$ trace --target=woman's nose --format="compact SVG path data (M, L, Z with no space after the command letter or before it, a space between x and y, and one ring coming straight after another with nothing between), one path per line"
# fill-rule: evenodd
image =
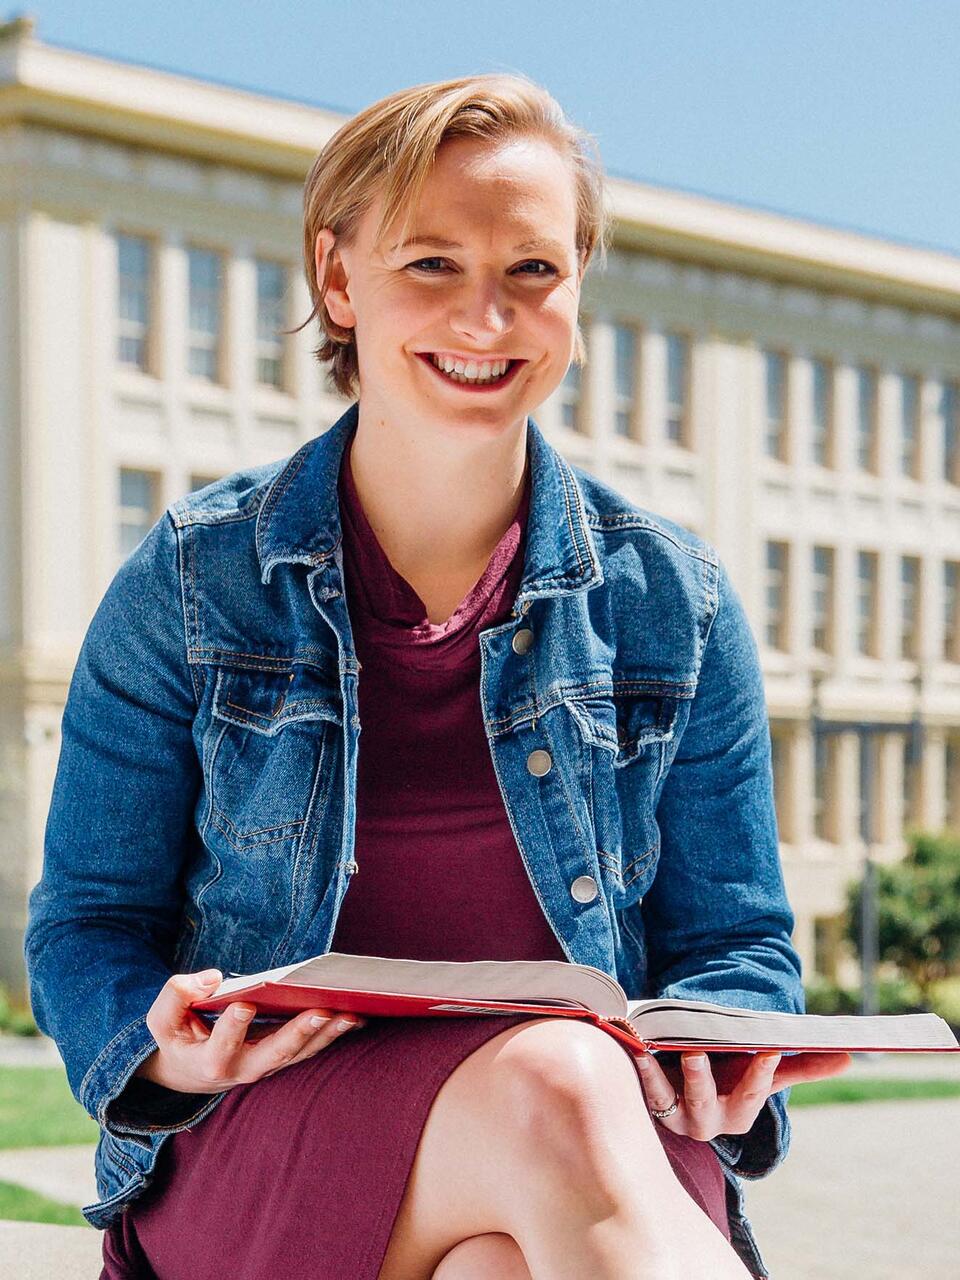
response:
M463 336L475 339L499 336L508 331L513 323L513 309L499 281L485 278L463 288L457 295L450 319L451 327Z

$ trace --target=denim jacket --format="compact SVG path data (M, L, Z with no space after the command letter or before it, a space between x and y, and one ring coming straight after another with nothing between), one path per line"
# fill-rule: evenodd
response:
M171 505L118 571L91 621L70 683L40 880L31 893L25 951L35 1018L62 1051L73 1093L102 1127L95 1160L100 1200L83 1211L90 1224L105 1228L146 1188L165 1138L202 1120L225 1095L176 1094L132 1074L156 1046L144 1016L172 972L254 972L326 952L353 873L358 742L358 664L345 600L337 481L342 452L359 416L354 402L331 428L284 461L236 473ZM638 507L561 457L527 418L531 489L523 578L510 619L481 633L480 701L492 759L520 856L548 921L569 959L615 975L630 997L690 997L749 1007L801 1011L803 990L779 859L767 714L757 648L740 601L713 547L687 530ZM713 1140L726 1172L733 1243L752 1271L766 1274L743 1212L739 1177L762 1177L784 1158L790 1137L783 1092L768 1101L749 1134ZM520 629L532 631L533 644L511 644Z

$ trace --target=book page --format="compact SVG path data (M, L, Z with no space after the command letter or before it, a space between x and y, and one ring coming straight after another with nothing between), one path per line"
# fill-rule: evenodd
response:
M629 1020L644 1040L698 1044L727 1044L761 1048L766 1047L877 1050L957 1048L957 1041L944 1020L933 1014L859 1016L841 1015L805 1015L724 1007L705 1002L661 1000L630 1002Z
M424 996L450 1002L472 999L555 1004L589 1009L604 1017L626 1017L627 1003L622 989L615 980L598 968L561 961L423 961L398 958L355 955L331 952L303 963L244 978L227 979L212 996L254 985L254 980L282 981L285 985Z

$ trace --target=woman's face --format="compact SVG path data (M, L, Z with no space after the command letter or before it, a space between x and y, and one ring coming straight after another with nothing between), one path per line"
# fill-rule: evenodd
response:
M378 246L373 240L381 206L380 196L365 213L353 244L336 245L334 270L326 300L330 315L337 324L356 329L362 408L388 422L414 423L443 432L500 432L525 424L527 414L544 401L563 379L574 349L582 272L575 245L576 217L574 174L551 144L528 136L505 142L457 138L441 145L404 245L393 227ZM324 228L315 243L318 278L322 279L326 255L335 245L333 234ZM462 370L451 374L436 367L437 358ZM493 362L510 360L504 375Z

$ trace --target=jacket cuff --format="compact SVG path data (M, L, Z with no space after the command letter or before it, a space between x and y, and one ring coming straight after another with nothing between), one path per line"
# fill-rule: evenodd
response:
M710 1143L724 1164L740 1177L755 1179L766 1176L782 1162L789 1150L791 1131L789 1118L786 1107L790 1091L788 1087L770 1096L748 1133L732 1135L719 1135Z
M135 1076L136 1070L158 1047L144 1016L129 1024L109 1043L90 1067L81 1086L81 1102L105 1130L117 1137L148 1136L179 1131L202 1119L224 1095L185 1093L169 1089L145 1078Z

